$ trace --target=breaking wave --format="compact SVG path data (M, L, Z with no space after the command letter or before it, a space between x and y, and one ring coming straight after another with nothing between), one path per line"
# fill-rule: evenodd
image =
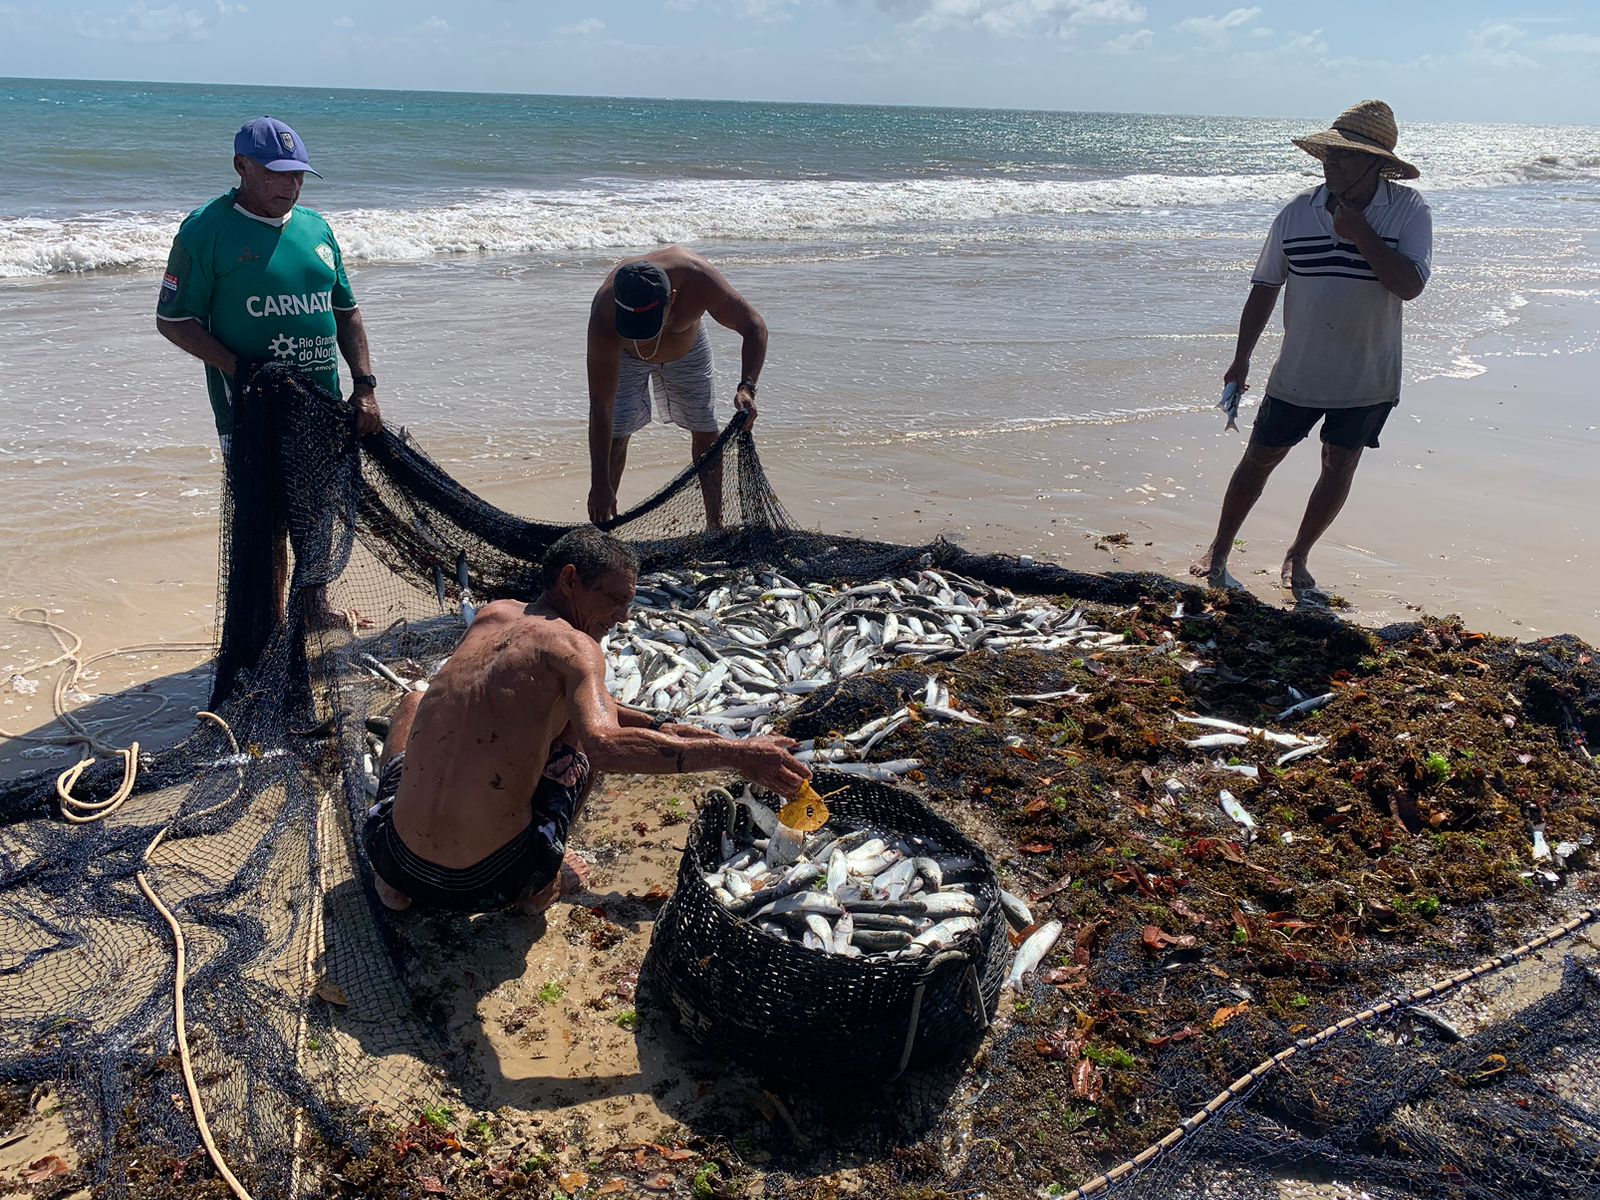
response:
M413 206L328 210L348 260L376 262L407 262L454 255L608 251L680 241L784 242L825 240L845 243L914 232L1002 238L1037 230L1043 221L1134 214L1158 215L1266 205L1300 191L1316 178L1304 171L1229 175L1132 174L1098 179L1021 179L1003 176L890 180L589 180L578 188L488 191ZM0 279L152 267L164 261L182 212L121 210L58 217L0 217ZM1546 155L1510 167L1426 180L1431 188L1496 186L1600 179L1600 157Z

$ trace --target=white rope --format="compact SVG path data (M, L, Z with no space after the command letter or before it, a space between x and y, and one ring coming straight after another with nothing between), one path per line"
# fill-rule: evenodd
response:
M1235 1080L1180 1125L1130 1159L1067 1193L1060 1200L1086 1200L1105 1192L1121 1180L1147 1166L1205 1124L1235 1100L1252 1090L1257 1083L1301 1052L1309 1050L1357 1026L1361 1026L1395 1010L1452 992L1460 986L1498 972L1600 919L1600 910L1588 909L1577 914L1568 921L1499 956L1402 995L1393 997L1303 1038L1260 1063Z
M239 1200L251 1200L250 1193L232 1172L214 1141L193 1070L187 1035L185 991L186 975L186 945L181 926L173 913L161 900L149 882L146 871L150 865L150 857L166 837L171 825L159 831L140 857L143 867L135 876L140 890L165 921L173 937L175 953L174 982L174 1015L176 1044L187 1093L201 1140L218 1173ZM208 719L222 728L237 755L239 749L238 743L226 722L214 713L203 711L196 714L197 719ZM229 803L237 794L237 789L229 798ZM219 805L203 811L214 811Z
M64 820L79 826L103 820L117 811L134 792L138 771L139 742L119 748L103 740L106 729L140 719L148 720L170 705L170 699L162 696L156 710L107 722L98 735L66 708L67 698L85 668L108 658L135 653L210 653L211 642L151 643L120 647L81 659L83 640L75 632L50 620L46 609L31 606L8 614L18 623L44 628L54 637L62 653L14 672L21 676L65 664L52 692L55 718L68 732L63 735L15 734L0 728L0 738L44 744L84 747L84 757L57 776L56 789ZM186 1089L199 1136L217 1172L238 1200L252 1200L249 1192L231 1170L215 1143L195 1076L188 1041L185 991L187 970L186 941L178 919L157 894L148 879L151 857L170 832L170 822L145 847L135 882L171 930L175 954L173 997L175 1038ZM117 789L105 800L89 801L77 799L72 792L83 772L97 760L96 754L118 755L123 761L123 780ZM213 712L199 711L195 719L211 721L222 729L230 746L240 782L224 801L189 815L191 819L213 812L235 800L243 783L243 758L237 738L225 720Z
M89 824L113 815L132 794L137 780L139 744L136 740L127 747L118 747L105 739L110 730L135 721L148 721L170 706L170 698L159 695L155 709L102 722L97 733L67 708L68 695L76 686L82 672L94 664L113 657L138 653L210 653L210 642L148 643L118 647L82 659L83 639L72 630L51 620L47 610L36 605L11 611L8 616L18 623L48 630L61 652L46 661L30 664L14 672L13 677L24 676L65 664L52 689L52 707L55 720L68 731L64 734L20 734L0 728L0 738L32 743L82 748L79 761L59 774L56 789L63 817L71 824ZM100 801L81 801L72 792L84 771L102 756L120 756L123 766L122 782L110 797ZM15 689L8 679L6 686Z

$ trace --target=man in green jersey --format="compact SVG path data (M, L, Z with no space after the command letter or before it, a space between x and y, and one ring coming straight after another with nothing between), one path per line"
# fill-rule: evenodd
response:
M341 395L337 356L342 353L352 372L356 432L363 436L380 431L381 421L365 330L333 233L320 213L297 205L305 172L321 175L310 167L302 140L288 125L266 116L245 124L235 137L233 165L241 185L190 214L176 234L159 294L156 325L164 337L206 364L207 387L224 458L230 451L233 400L252 366L267 361L295 364L335 395ZM311 605L313 623L350 619L329 611L320 588ZM288 560L279 544L279 604L285 587Z

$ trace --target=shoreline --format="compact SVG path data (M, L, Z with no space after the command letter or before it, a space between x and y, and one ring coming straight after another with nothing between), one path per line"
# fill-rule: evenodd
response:
M1600 538L1584 520L1600 443L1600 423L1580 411L1578 400L1600 354L1600 305L1578 294L1540 297L1520 313L1521 328L1476 339L1470 356L1485 369L1471 378L1432 378L1409 386L1384 432L1384 445L1363 463L1348 506L1311 561L1323 589L1350 602L1345 617L1367 626L1456 611L1472 627L1526 638L1566 632L1600 643L1600 599L1566 583L1600 548ZM1220 412L1196 411L964 436L903 435L863 449L828 422L797 430L769 419L760 429L764 464L797 526L917 544L945 536L976 552L1024 553L1084 571L1151 571L1188 581L1187 568L1211 534L1223 486L1248 437L1249 410L1238 434L1223 434ZM0 612L37 604L82 637L86 654L130 643L208 640L214 629L220 465L214 450L173 447L145 457L132 472L104 462L85 469L89 483L121 502L103 513L64 521L48 555L27 557L46 497L51 455L9 460L17 479L42 462L40 483L0 525L0 538L23 544L7 553L30 564L0 586ZM419 439L451 474L501 508L544 519L581 521L586 472L575 458L555 464L536 454L483 460L484 437L429 437L425 426ZM1301 446L1280 468L1245 528L1231 567L1252 593L1268 603L1287 603L1276 572L1313 480L1311 451ZM624 504L635 502L677 472L685 448L669 430L651 430L638 446L624 484ZM187 667L166 654L102 662L84 691L117 694ZM0 633L0 679L57 653L46 632L9 622ZM47 690L25 697L8 688L0 697L0 728L20 733L48 722ZM174 530L171 494L164 510L143 507L152 479L178 495L186 527ZM1579 351L1544 355L1519 351L1543 331L1559 333ZM841 448L832 462L815 452L820 443ZM173 360L171 373L194 384Z

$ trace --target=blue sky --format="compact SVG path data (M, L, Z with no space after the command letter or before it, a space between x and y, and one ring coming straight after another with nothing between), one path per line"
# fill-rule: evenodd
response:
M1592 0L1553 0L1551 4L1353 0L1318 5L1267 0L1245 6L1142 0L602 0L580 3L474 0L0 0L0 75L271 84L1302 116L1330 116L1358 98L1381 96L1405 119L1600 123L1600 5Z

